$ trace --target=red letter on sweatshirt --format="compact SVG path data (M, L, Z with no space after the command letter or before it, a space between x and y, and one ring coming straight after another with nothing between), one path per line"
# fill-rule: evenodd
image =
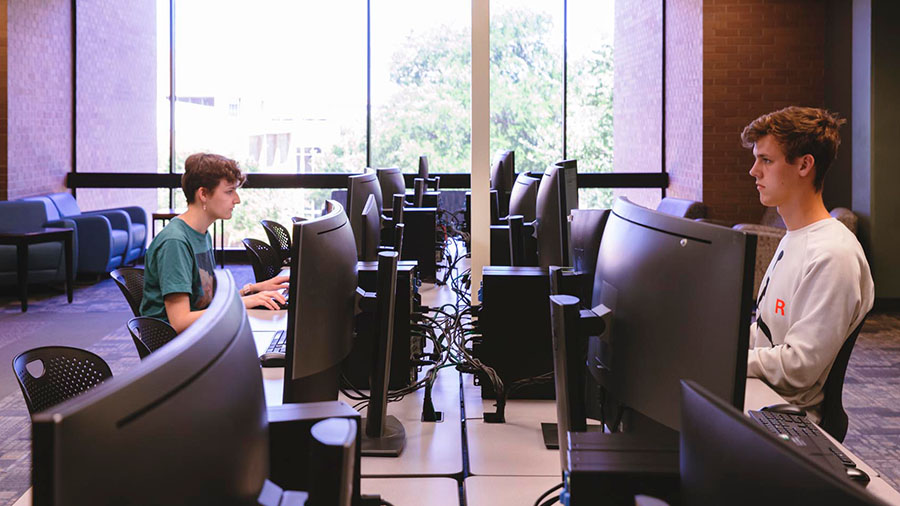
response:
M776 299L776 304L775 311L776 315L780 310L782 316L785 316L785 311L784 313L785 305L785 301L784 301L780 299Z

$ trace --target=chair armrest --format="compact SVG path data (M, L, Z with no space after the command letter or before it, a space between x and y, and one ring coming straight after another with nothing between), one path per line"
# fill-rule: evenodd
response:
M94 211L90 211L89 213L104 213L112 211L123 211L128 215L132 223L138 223L146 226L148 222L147 213L142 207L136 206L122 206L124 207L113 208Z
M112 228L121 230L130 231L132 222L129 216L125 211L119 210L100 210L96 211L83 212L82 215L93 216L102 216L107 218Z
M57 220L52 220L44 223L43 227L58 228L67 228L73 230L72 239L72 264L74 267L73 277L77 276L78 256L78 229L74 221L70 218L64 218Z
M76 254L79 261L77 271L90 272L104 272L109 261L112 248L112 227L108 218L101 215L88 215L83 214L65 218L74 222L77 236L79 240L75 243Z

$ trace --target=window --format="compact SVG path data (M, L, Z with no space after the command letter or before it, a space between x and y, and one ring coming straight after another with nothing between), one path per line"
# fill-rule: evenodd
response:
M407 172L416 172L419 155L427 155L431 172L469 172L470 159L471 49L471 11L469 2L434 0L398 0L389 2L373 2L371 16L372 165L379 167L398 167Z
M176 170L182 171L184 161L189 154L200 151L215 152L235 159L249 172L295 173L312 170L318 172L355 172L365 167L366 105L366 17L365 2L358 0L331 2L296 2L289 0L272 0L250 3L238 1L195 0L176 3L175 44L176 79L175 126ZM319 156L298 163L297 153L314 149Z
M562 158L562 64L563 42L563 2L498 0L491 3L491 93L490 97L491 117L491 148L493 152L514 150L516 172L531 171L542 172L548 166Z

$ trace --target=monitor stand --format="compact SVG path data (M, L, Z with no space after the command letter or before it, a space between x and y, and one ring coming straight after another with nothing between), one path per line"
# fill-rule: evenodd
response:
M386 415L385 421L381 436L368 434L367 418L362 419L361 424L365 429L361 435L361 456L389 457L398 457L402 452L405 446L406 439L405 430L401 422L394 415Z

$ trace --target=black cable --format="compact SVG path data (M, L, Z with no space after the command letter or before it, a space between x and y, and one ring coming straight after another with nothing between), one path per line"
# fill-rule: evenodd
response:
M541 506L553 504L559 500L559 494L555 498L551 498L551 502L540 503L541 501L547 498L551 494L557 490L562 489L564 484L561 482L550 489L546 491L535 501L534 506Z

